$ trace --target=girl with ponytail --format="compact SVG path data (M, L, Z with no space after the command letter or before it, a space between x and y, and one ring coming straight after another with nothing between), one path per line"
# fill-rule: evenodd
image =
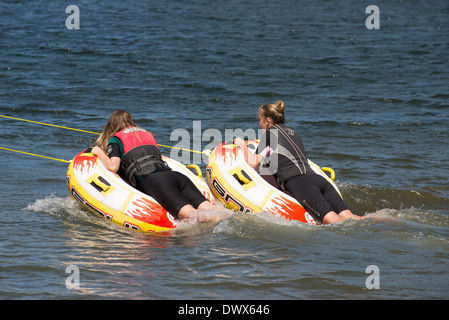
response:
M281 190L286 191L296 199L316 220L326 224L337 222L348 219L360 219L365 218L353 214L349 209L333 186L323 177L315 173L309 164L301 138L293 129L285 125L285 105L282 100L275 103L265 104L258 109L259 126L264 130L264 134L261 138L258 148L254 154L249 151L245 142L240 138L235 138L235 144L242 149L246 160L253 168L271 172L276 179Z

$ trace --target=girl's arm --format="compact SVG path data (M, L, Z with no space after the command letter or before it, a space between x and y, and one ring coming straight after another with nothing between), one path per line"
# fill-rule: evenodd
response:
M111 157L111 158L106 155L102 149L97 146L93 147L91 152L95 155L97 155L100 160L105 167L110 171L115 173L119 170L121 161L121 158L117 157Z
M251 152L249 150L246 143L243 139L239 138L235 138L234 143L235 144L241 149L244 155L244 157L246 161L252 168L257 169L258 169L263 159L263 157L262 156L258 154L254 154Z

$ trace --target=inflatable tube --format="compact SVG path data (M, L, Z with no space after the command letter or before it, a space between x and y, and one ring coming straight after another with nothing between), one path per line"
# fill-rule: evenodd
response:
M267 211L290 220L296 220L304 223L313 224L320 224L294 198L278 189L277 184L272 176L266 177L262 177L251 167L247 163L244 158L243 152L232 143L227 142L218 146L211 152L206 170L208 183L216 198L223 202L225 206L237 212L250 213L255 213L263 211ZM330 171L333 179L334 177L333 170L329 168L323 168L323 170L309 159L309 163L314 171L327 179L334 187L341 196L341 194L334 182L322 170ZM255 152L259 142L258 140L246 141L250 151Z
M172 230L178 225L176 219L156 201L152 197L133 188L116 174L106 169L98 158L91 153L84 151L76 156L69 164L66 181L69 194L83 205L107 219L126 227L144 232L156 232L161 233ZM173 170L180 172L189 177L210 203L215 203L213 196L207 184L201 177L201 172L197 166L193 166L197 171L197 175L181 163L167 157L162 157Z

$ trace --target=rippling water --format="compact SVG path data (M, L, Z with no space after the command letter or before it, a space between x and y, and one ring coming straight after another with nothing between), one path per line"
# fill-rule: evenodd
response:
M449 299L449 201L448 164L449 82L449 5L443 1L378 1L381 29L366 30L366 5L353 0L338 5L331 1L219 1L79 1L80 30L66 30L66 1L5 1L0 4L0 114L99 132L114 109L125 108L133 114L137 123L154 132L160 144L176 145L180 137L169 135L179 127L193 134L193 121L201 121L202 149L210 142L203 132L215 128L224 135L225 129L257 129L256 110L263 103L284 99L288 124L300 131L309 157L317 164L334 168L344 198L355 213L371 215L372 219L327 226L312 226L286 221L266 213L251 215L237 214L215 225L182 225L172 236L164 237L132 232L91 214L68 197L65 184L66 164L3 150L0 205L0 298L5 299L324 299ZM1 146L68 160L95 141L95 135L0 118ZM66 267L77 266L81 281L78 289L68 289ZM379 267L379 289L367 289L367 266Z

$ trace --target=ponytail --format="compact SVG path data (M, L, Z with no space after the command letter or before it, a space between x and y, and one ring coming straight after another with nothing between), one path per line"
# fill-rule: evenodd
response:
M262 105L259 109L259 116L261 112L264 117L269 117L273 120L274 124L283 124L285 121L284 113L285 111L285 105L283 101L277 101L276 103L266 104Z

